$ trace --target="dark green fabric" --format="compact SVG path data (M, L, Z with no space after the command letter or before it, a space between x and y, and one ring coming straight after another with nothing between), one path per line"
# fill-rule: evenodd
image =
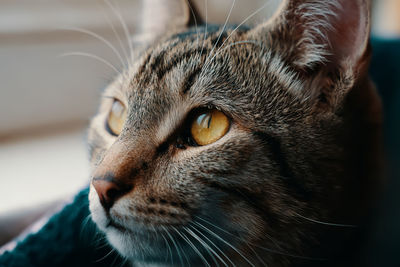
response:
M370 244L370 252L365 255L368 266L400 266L399 250L400 236L400 194L398 194L400 187L400 93L400 40L392 40L372 39L373 55L370 74L376 83L383 100L385 116L385 127L386 160L388 167L388 181L389 185L384 204L381 210L379 219ZM104 241L103 236L97 231L93 221L87 219L89 214L88 205L88 188L77 195L73 203L68 205L60 212L52 217L48 223L37 233L29 236L24 240L11 252L7 252L0 257L0 266L18 267L49 266L121 266L121 260L116 253L109 254L111 249Z
M372 78L375 82L382 98L384 106L384 124L387 159L391 165L389 165L390 171L399 174L398 171L400 161L400 138L398 138L400 135L400 39L394 40L376 39L372 39L373 52L373 56L371 64L370 73Z
M69 267L112 266L121 266L122 261L115 252L109 254L112 250L106 243L103 236L97 231L95 226L88 216L89 215L88 202L88 187L77 195L72 203L66 206L58 213L51 217L47 224L36 234L30 235L21 242L18 245L12 252L6 252L0 258L0 266L15 267L43 267L48 266L54 267L61 266Z

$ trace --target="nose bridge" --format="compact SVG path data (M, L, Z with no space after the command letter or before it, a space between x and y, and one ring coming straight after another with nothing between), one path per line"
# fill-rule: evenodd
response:
M92 183L97 193L102 206L107 210L109 210L117 199L133 189L135 186L135 182L138 178L141 172L147 168L147 162L152 158L152 149L150 143L143 141L139 143L142 145L135 145L127 140L120 139L115 142L106 153L103 159L96 169L92 179Z
M119 139L106 151L103 159L96 169L94 173L93 177L98 178L111 176L120 183L129 183L135 176L151 158L152 153L152 146L149 142L149 140L139 140L134 142L129 140Z

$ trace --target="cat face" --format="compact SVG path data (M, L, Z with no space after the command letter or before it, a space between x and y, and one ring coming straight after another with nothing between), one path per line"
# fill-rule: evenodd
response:
M375 143L379 127L379 102L365 74L369 54L367 49L369 8L366 1L304 1L285 1L274 19L255 28L218 27L214 26L182 29L155 42L135 60L106 90L98 114L93 118L88 136L93 172L89 199L92 218L111 244L124 256L135 262L171 265L185 264L200 265L217 263L284 266L316 256L312 249L337 234L332 223L350 224L357 223L363 211L368 188L376 177L375 165L370 153L376 152Z

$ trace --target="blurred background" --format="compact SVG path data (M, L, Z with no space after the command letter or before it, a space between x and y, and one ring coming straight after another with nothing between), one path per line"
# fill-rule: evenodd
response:
M0 246L25 227L27 222L35 220L47 210L75 193L89 183L89 171L84 135L88 120L95 114L102 89L109 83L121 68L119 56L126 59L128 37L132 43L140 39L141 29L142 0L117 0L113 1L91 0L0 0ZM393 40L400 37L400 0L374 0L373 13L373 36ZM265 0L237 0L229 21L233 23L240 23L257 9L265 4ZM208 0L208 21L215 23L223 23L231 6L232 0ZM270 16L280 1L270 0L270 4L249 20L248 24L256 23ZM195 0L195 4L200 13L205 14L204 0ZM19 220L20 224L9 224ZM392 89L399 92L400 88Z

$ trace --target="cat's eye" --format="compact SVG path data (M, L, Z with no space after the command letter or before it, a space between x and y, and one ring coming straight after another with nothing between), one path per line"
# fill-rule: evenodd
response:
M210 144L215 142L224 136L228 131L230 126L230 122L227 116L222 112L218 110L215 109L202 112L195 116L192 122L190 131L193 139L197 144L202 146Z
M127 116L127 112L125 107L123 103L120 101L115 99L113 103L107 119L107 127L111 134L118 136L121 132L125 122Z

